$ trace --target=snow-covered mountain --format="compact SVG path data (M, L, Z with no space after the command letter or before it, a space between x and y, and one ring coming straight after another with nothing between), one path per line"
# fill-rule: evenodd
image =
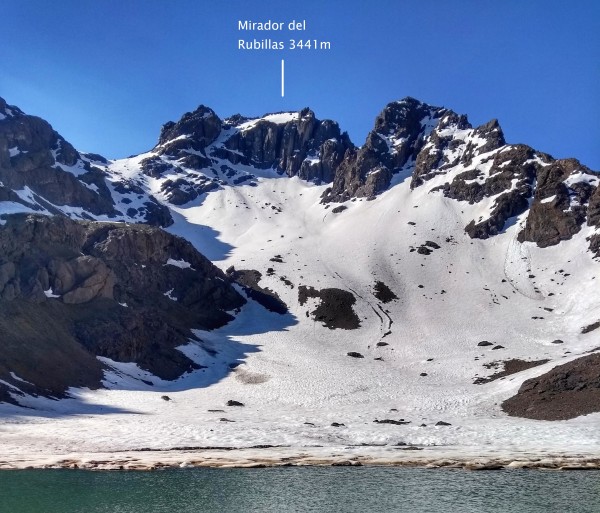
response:
M2 204L0 212L5 213L19 212L52 215L65 215L75 219L136 222L143 222L165 227L172 222L167 209L128 180L115 178L107 172L109 162L99 155L79 153L43 119L23 113L18 107L8 105L0 97L0 200Z
M427 449L442 445L481 453L486 447L508 454L597 454L600 401L597 354L600 319L597 285L600 245L600 176L574 159L560 160L522 144L507 144L497 120L473 129L465 116L409 98L385 106L363 146L357 148L332 120L319 121L309 109L251 119L237 115L223 120L205 106L163 126L157 145L146 154L115 161L77 152L46 124L0 101L0 209L4 232L14 225L6 214L31 212L105 221L149 222L189 241L224 272L223 278L248 300L226 326L208 331L186 312L185 329L193 330L188 343L176 347L198 367L171 381L158 378L145 359L94 348L103 365L105 390L70 389L71 398L56 403L22 394L25 376L6 365L0 377L5 397L54 414L42 427L54 434L50 450L58 454L73 446L80 452L182 447L280 445L303 451L314 444L332 448L363 444L371 457L380 445L388 459L398 441ZM15 440L34 440L41 426L23 419L9 429ZM184 279L197 280L190 273L173 284L161 282L156 293L178 302ZM155 265L191 261L162 250ZM100 433L119 427L120 433L113 441L78 433ZM39 305L65 302L52 286ZM35 122L46 135L43 144L34 147ZM515 418L510 415L540 419L571 419L557 424ZM117 305L124 300L113 293L102 298ZM83 411L92 414L88 421L69 414ZM227 406L229 400L241 401L246 407Z

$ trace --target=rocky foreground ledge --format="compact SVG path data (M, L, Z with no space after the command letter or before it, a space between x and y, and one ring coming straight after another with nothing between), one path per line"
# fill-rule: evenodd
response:
M471 470L536 469L565 470L600 470L600 452L592 457L574 454L544 453L530 453L524 452L517 454L478 450L472 447L462 447L372 446L344 447L282 447L256 446L248 448L204 448L185 450L150 450L104 453L76 453L57 455L0 455L0 470L47 469L122 470L150 471L155 470L204 467L217 468L254 468L304 466L382 466L460 469Z

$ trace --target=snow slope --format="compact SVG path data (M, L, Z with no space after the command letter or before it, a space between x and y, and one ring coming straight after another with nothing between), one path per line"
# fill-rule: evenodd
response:
M347 201L347 210L335 214L319 200L325 188L294 178L269 177L267 172L252 185L225 186L181 207L170 206L175 223L167 229L188 239L221 268L256 269L262 273L261 286L275 290L291 309L288 315L272 314L251 300L234 321L218 331L197 333L204 342L180 348L205 368L172 382L162 382L131 364L113 363L114 371L106 376L107 391L72 390L73 398L59 401L32 398L24 402L31 410L0 404L0 466L89 464L99 458L107 465L148 466L164 460L176 464L224 464L292 461L315 463L355 458L366 463L434 462L515 460L576 461L578 457L600 458L600 413L556 423L508 417L498 405L516 392L523 381L599 347L597 334L581 334L581 328L596 319L599 304L595 283L599 265L585 249L586 228L567 243L543 249L515 241L524 219L515 219L503 233L485 240L470 239L463 230L470 219L477 219L493 199L474 205L444 198L441 192L429 192L448 177L437 177L411 191L407 178L373 200ZM354 293L361 326L358 330L330 330L306 315L311 304L299 305L298 286L337 287ZM484 385L472 384L475 378L494 374L483 365L509 359L546 360L550 362ZM383 281L400 298L384 305L372 295L375 281ZM235 452L193 449L203 447L248 448L259 445L283 446ZM428 240L441 246L425 256L413 250ZM136 162L113 162L114 171L126 174ZM399 442L423 449L417 452L399 451ZM148 190L159 198L152 178L144 177ZM385 419L410 421L401 425L374 423ZM141 449L180 449L168 452L135 452ZM225 406L228 400L241 401L245 407ZM363 354L363 359L346 356L351 350ZM484 339L494 346L478 347ZM270 261L277 254L282 262Z

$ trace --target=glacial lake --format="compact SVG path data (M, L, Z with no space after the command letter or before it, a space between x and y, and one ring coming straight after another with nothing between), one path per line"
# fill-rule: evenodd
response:
M505 470L472 472L463 470L365 467L355 468L333 467L289 467L257 469L189 469L146 472L124 472L61 470L0 471L0 513L132 513L177 512L212 513L239 512L248 513L329 512L488 513L600 513L600 471Z

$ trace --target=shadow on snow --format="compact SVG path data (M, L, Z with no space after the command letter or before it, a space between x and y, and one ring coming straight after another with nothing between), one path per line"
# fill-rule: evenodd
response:
M224 327L211 331L194 330L194 334L200 339L177 348L202 368L185 374L173 381L163 380L131 363L117 362L100 357L109 370L105 371L104 384L108 390L144 392L154 395L157 402L161 401L161 395L193 389L206 388L219 382L226 378L244 363L249 354L260 352L261 343L252 343L242 342L239 338L286 330L297 323L296 317L289 313L279 314L270 312L250 298L236 318ZM132 408L123 408L102 403L101 392L90 395L89 389L69 389L68 397L59 400L43 397L24 396L17 399L21 406L0 403L0 418L5 420L12 417L33 417L56 418L69 416L119 414L145 414Z

